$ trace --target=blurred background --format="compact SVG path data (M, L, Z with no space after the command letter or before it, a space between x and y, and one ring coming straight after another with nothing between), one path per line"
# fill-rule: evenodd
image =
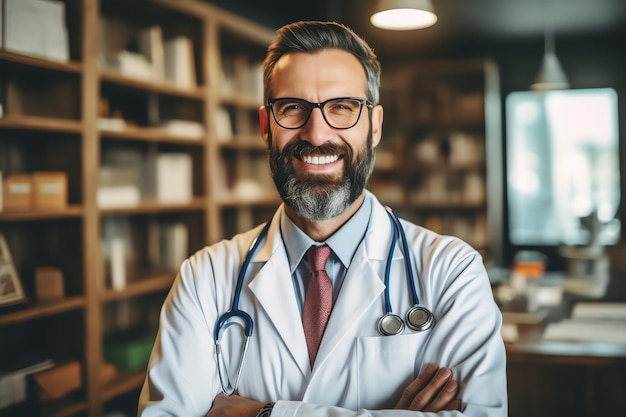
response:
M370 189L401 216L440 233L459 236L481 252L504 323L501 331L506 344L510 416L626 416L626 241L623 228L626 148L621 145L626 131L626 0L431 0L437 22L423 29L391 30L374 27L369 18L380 5L377 0L331 0L302 2L271 0L0 0L0 243L0 416L135 416L137 398L156 331L160 309L182 261L196 250L266 221L280 203L268 171L256 113L262 102L261 64L267 47L281 25L302 20L338 21L350 27L371 45L382 63L381 98L386 117Z

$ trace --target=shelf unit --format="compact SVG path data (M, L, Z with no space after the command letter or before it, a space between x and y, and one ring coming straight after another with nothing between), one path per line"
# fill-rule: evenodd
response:
M4 111L0 121L0 168L3 178L38 171L61 171L67 175L67 208L55 210L0 211L0 232L6 239L27 298L26 302L0 308L0 378L14 366L50 358L56 363L79 361L83 388L59 399L39 401L29 381L27 401L0 409L0 416L101 416L117 410L135 416L137 397L145 372L118 370L114 377L107 377L105 346L109 337L124 330L138 330L153 338L156 331L159 309L177 271L170 265L155 264L154 230L162 230L169 225L184 225L182 236L185 255L267 219L281 201L265 173L265 149L258 132L257 111L262 102L258 73L266 48L275 33L269 29L198 0L63 0L69 43L69 61L61 62L0 49L0 93ZM157 26L165 40L181 37L191 40L191 84L184 86L158 78L140 77L121 66L112 67L104 54L116 41ZM149 168L164 152L180 155L191 162L191 198L170 203L159 198L155 183L140 187L140 199L133 204L103 205L97 200L103 168L111 163L121 168ZM44 301L35 298L35 267L52 265L63 272L65 297ZM109 234L122 233L125 246L126 285L121 289L113 289L109 257ZM199 137L191 137L163 129L158 122L170 119L194 122L205 130ZM125 128L102 124L102 118L124 120ZM138 169L139 181L150 183L151 176ZM104 22L112 21L122 30L113 32ZM133 48L129 37L121 49ZM233 133L224 137L225 126Z
M487 59L477 60L409 62L392 65L386 64L381 81L381 102L385 110L384 136L377 153L376 168L370 186L383 202L396 209L402 216L437 232L459 236L489 257L498 256L493 250L491 232L498 229L487 224L498 218L501 209L491 196L501 194L501 182L497 175L490 175L490 171L498 174L497 165L501 159L501 117L498 69L495 63Z

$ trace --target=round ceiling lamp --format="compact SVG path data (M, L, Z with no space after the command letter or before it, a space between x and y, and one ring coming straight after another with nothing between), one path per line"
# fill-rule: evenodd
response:
M437 19L431 0L379 0L373 14L369 21L376 27L389 30L412 30L424 28L431 26L436 23Z

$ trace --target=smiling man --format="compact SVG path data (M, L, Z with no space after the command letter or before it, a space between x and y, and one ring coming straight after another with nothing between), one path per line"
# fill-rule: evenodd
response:
M457 238L440 235L395 217L366 189L373 168L375 149L382 137L383 109L379 104L380 64L369 46L348 28L337 23L300 22L282 27L268 51L264 66L265 105L259 111L263 139L267 145L271 174L284 203L266 224L198 251L183 264L162 310L160 326L138 408L142 416L381 416L438 414L442 415L505 416L507 407L504 347L500 336L501 316L493 300L487 275L478 252Z

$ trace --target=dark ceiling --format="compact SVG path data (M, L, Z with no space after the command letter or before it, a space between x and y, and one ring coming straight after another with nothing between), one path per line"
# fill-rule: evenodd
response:
M491 43L542 39L546 26L554 30L557 44L560 38L583 36L608 36L621 38L617 42L626 42L626 0L432 0L439 19L433 27L416 31L385 31L371 27L368 19L376 0L340 0L306 1L282 0L206 0L273 28L298 20L335 20L346 24L364 37L381 55L393 56L415 51L427 50L447 45L474 42Z

